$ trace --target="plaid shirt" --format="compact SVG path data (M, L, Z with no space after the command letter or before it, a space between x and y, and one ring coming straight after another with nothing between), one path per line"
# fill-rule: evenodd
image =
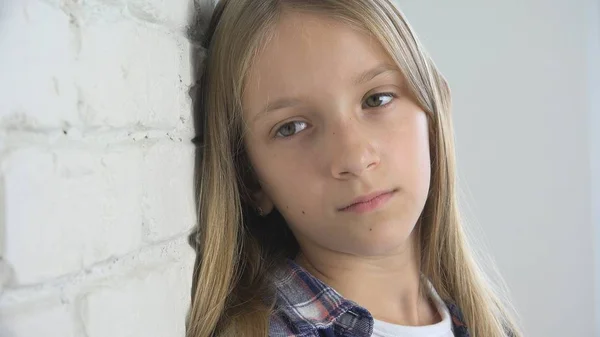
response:
M292 260L287 260L287 267L275 274L275 284L277 292L277 297L275 311L270 320L269 336L320 337L370 337L372 333L374 320L370 313L364 308L351 301L344 298L337 292L306 271ZM452 318L454 337L469 337L468 331L463 321L461 313L457 306L450 302L446 302Z

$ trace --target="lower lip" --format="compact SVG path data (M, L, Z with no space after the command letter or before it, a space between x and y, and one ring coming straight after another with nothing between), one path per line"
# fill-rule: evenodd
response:
M369 212L374 210L384 205L393 195L394 191L382 194L366 202L358 203L343 209L342 211L348 212L363 213Z

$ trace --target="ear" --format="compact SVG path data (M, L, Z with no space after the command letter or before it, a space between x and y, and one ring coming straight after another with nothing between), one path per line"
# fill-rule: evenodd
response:
M268 195L261 189L256 192L253 193L254 203L255 201L256 206L260 207L265 215L271 213L274 207L274 205L272 201Z

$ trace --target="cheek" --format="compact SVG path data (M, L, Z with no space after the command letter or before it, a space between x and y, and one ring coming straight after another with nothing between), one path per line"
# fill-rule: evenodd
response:
M289 211L299 214L304 214L308 213L308 209L313 206L310 202L312 200L316 201L314 197L320 195L321 183L314 179L315 171L314 162L309 158L303 158L306 160L297 160L297 154L289 154L286 151L280 152L261 145L262 147L256 151L252 151L252 145L250 145L248 150L251 163L264 191L275 205L283 214Z
M426 197L429 189L431 174L428 122L424 112L419 111L408 119L403 121L402 126L397 127L395 132L392 133L385 145L385 153L390 163L391 169L401 180L403 187L418 199Z
M418 119L418 121L414 137L414 145L413 145L415 161L414 170L415 181L418 185L414 187L418 190L423 207L424 205L430 188L431 174L431 167L429 133L427 118L423 112Z
M420 176L427 181L427 185L429 185L431 170L431 163L428 120L425 113L420 113L416 121L415 130L413 137L414 144L412 145L415 152L414 156L416 157L415 168L420 173Z

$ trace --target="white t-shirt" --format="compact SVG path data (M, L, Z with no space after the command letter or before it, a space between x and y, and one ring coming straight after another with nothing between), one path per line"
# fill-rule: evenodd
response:
M393 324L375 319L374 324L372 337L454 337L452 329L452 324L449 310L430 283L429 282L427 287L430 291L430 295L433 302L434 302L439 313L443 320L433 325L421 326L408 326Z

